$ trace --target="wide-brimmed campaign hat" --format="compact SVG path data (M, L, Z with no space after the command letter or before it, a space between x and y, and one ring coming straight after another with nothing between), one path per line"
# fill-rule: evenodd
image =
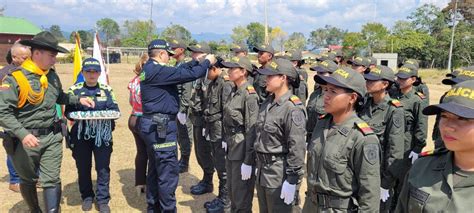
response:
M37 34L30 40L21 40L20 43L21 44L35 48L40 49L48 50L56 52L66 53L70 52L68 50L58 45L58 41L54 36L53 34L47 31L44 31Z

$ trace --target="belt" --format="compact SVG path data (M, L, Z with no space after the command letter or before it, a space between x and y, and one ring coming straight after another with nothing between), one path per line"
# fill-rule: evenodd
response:
M245 132L245 128L243 126L239 126L237 127L229 127L229 129L230 133L234 134L241 133Z
M258 160L266 164L270 164L277 161L286 159L286 154L282 153L275 153L277 154L271 153L265 153L257 152L256 155Z
M167 114L157 113L146 113L148 114L144 114L141 116L148 119L152 119L155 116L168 116L171 122L171 120L176 120L176 115Z
M54 122L53 126L47 128L43 128L27 129L30 133L36 137L37 137L50 134L52 131L55 135L56 134L61 132L61 127L55 123Z
M350 197L346 198L319 193L310 192L310 196L311 200L319 206L324 209L325 208L349 209L353 206L351 202L351 198Z

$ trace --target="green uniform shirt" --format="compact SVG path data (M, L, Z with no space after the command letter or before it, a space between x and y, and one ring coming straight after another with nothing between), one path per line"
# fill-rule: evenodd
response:
M324 98L323 91L321 86L318 86L310 95L306 109L308 114L308 120L306 124L306 128L308 133L308 140L311 139L311 135L316 124L320 116L325 114L324 107Z
M314 129L311 141L308 145L307 172L308 197L312 200L316 200L317 194L327 195L344 199L353 199L357 200L360 212L377 212L379 208L380 196L380 175L379 142L376 136L371 130L358 125L367 124L355 115L355 114L339 125L334 125L330 115L319 121ZM342 206L338 208L343 211L347 206Z
M417 160L407 175L399 199L396 212L408 212L412 213L421 212L472 212L474 209L474 175L459 171L454 164L454 153L447 150L446 152L435 154L431 156L423 157ZM465 176L462 180L460 176Z
M228 101L225 103L223 112L224 140L227 144L227 159L232 160L243 160L246 165L255 165L255 157L253 147L254 140L252 132L254 130L259 108L258 101L258 96L253 86L248 81L246 83L237 88L234 88Z
M365 105L359 113L361 119L367 122L379 139L381 148L381 172L382 176L381 187L388 190L394 186L400 170L400 162L403 158L404 146L404 137L400 137L405 134L405 124L404 111L401 104L396 100L392 100L387 94L381 103L375 104L372 97L369 97Z
M19 88L17 83L12 75L8 75L2 84L8 84L10 88L2 88L0 91L0 126L1 126L10 131L21 141L24 137L31 133L26 129L35 129L48 128L54 125L53 124L57 113L55 104L63 105L74 104L78 103L78 96L69 95L63 92L61 83L59 78L55 71L52 69L47 73L48 83L48 87L45 92L43 101L37 105L32 105L27 100L26 104L21 109L17 108ZM25 70L21 70L25 75L34 91L40 91L40 76Z

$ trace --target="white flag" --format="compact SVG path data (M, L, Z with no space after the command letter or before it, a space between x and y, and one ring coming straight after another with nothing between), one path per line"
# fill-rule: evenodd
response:
M98 80L98 82L104 84L108 85L109 84L108 79L108 70L106 70L106 67L104 61L102 57L101 51L101 47L99 42L98 33L96 32L94 37L93 50L93 58L97 59L99 61L101 68L102 71Z

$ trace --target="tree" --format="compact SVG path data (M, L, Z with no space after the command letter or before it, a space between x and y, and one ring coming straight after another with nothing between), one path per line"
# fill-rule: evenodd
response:
M233 42L233 43L238 44L242 44L246 43L248 38L249 38L250 33L248 29L246 27L242 26L239 25L239 26L234 27L232 30L231 38Z
M277 26L278 27L273 28L270 33L270 44L272 44L273 42L274 46L275 46L279 47L279 51L284 51L284 43L286 39L288 34L281 29L281 28Z
M156 28L155 24L151 21L129 20L124 21L124 26L126 33L124 37L121 41L122 46L129 47L147 47L148 44L151 39L155 39L159 36L155 34L152 32L156 32Z
M303 33L298 32L294 32L289 36L288 40L286 40L284 44L285 50L301 50L305 49L306 45L306 39Z
M464 0L458 1L457 4L457 9L463 16L465 20L471 24L474 24L474 1ZM446 8L445 8L441 11L444 12L451 11L454 7L455 1L457 0L451 0L451 1Z
M392 32L392 34L399 35L403 34L403 32L413 30L415 28L412 22L407 21L403 20L397 20L391 30Z
M88 47L92 47L93 45L93 37L94 39L92 32L83 30L79 30L75 32L70 33L69 40L71 43L75 43L76 42L75 37L75 33L79 34L81 45L81 49L85 49Z
M389 33L387 29L383 24L379 23L368 23L362 26L362 28L361 33L363 38L364 38L368 45L368 50L371 55L374 52L384 51L386 38Z
M327 25L323 28L319 28L315 30L310 32L310 36L308 40L308 43L314 47L311 49L323 48L328 46L329 45L341 45L344 37L347 32L348 31L329 25Z
M193 43L193 41L191 33L184 27L178 24L173 24L164 29L166 30L164 30L161 34L161 37L168 41L174 39L180 39L184 41L184 42L188 44Z
M252 49L254 47L264 44L265 38L265 28L261 23L255 22L253 22L249 24L248 23L247 28L249 32L249 36L247 42L248 46ZM271 32L271 30L269 27L269 31Z
M444 13L439 8L432 4L424 4L418 8L407 17L412 22L416 29L420 31L427 32L431 35L435 33L439 32L446 27L446 18Z
M105 36L105 43L108 45L111 39L113 39L117 37L120 33L119 24L112 19L108 18L102 18L96 22L96 24L99 30L99 32L103 33Z
M361 52L364 51L367 46L367 42L363 37L361 33L357 32L348 32L350 33L346 33L344 37L342 42L343 46L344 55L348 57L350 57L356 55L360 55Z
M54 35L56 39L61 42L66 41L66 39L63 34L59 25L51 25L49 29L47 29L48 31Z

